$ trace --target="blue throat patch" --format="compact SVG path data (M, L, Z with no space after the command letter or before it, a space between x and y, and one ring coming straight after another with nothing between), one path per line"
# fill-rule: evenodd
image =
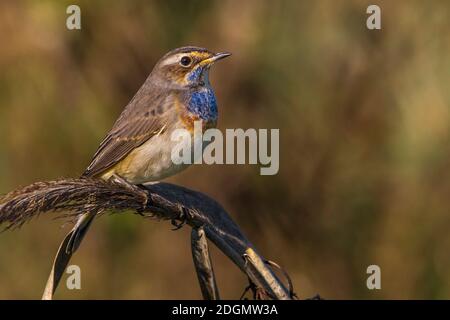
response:
M188 111L198 116L203 120L208 121L213 120L217 120L218 116L218 112L216 99L213 91L211 88L203 87L191 93L190 98L188 104Z
M206 121L217 120L218 116L218 112L216 99L213 91L211 87L207 86L200 86L190 93L188 104L188 111L196 115L201 119ZM199 84L202 80L203 72L207 72L204 68L200 67L192 71L188 76L188 81L192 84Z
M188 81L191 83L197 83L200 81L202 74L204 70L203 67L196 67L188 76Z

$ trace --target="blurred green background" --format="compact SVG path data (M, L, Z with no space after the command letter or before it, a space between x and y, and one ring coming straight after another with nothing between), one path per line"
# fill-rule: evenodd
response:
M411 298L450 298L450 112L450 3L446 1L330 1L4 1L0 2L0 194L35 181L79 176L120 112L144 81L156 61L169 50L184 45L204 46L214 51L231 51L233 56L214 67L210 74L220 107L219 128L280 128L280 170L277 176L260 176L258 165L195 166L168 180L204 192L219 200L264 255L285 267L292 277L300 299L319 293L326 298L350 299ZM201 298L190 254L189 227L173 233L168 222L157 223L130 214L99 217L72 261L82 269L82 290L67 290L64 278L54 298L81 299ZM17 231L0 234L0 298L40 298L57 248L69 228L48 213ZM213 260L223 298L239 298L247 279L219 252L213 248ZM376 3L382 7L382 31L366 30L366 6ZM66 30L66 6L76 3L81 7L82 31ZM370 291L366 286L366 268L373 263L382 267L382 289Z

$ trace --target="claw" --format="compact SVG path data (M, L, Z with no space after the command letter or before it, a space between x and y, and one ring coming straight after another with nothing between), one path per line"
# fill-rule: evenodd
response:
M174 231L181 229L184 226L191 217L191 215L188 210L187 208L183 207L181 208L181 212L178 220L180 220L180 222L177 222L177 219L172 219L171 222L171 224L175 227L171 230Z
M174 219L172 219L171 222L171 224L175 227L170 230L175 231L176 231L180 229L186 224L186 220L184 219L180 222L179 223Z

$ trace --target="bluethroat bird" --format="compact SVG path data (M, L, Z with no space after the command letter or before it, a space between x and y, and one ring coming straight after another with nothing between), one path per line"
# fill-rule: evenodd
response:
M230 53L213 53L203 48L195 47L182 47L169 52L160 59L144 83L122 112L110 131L101 143L90 164L81 177L86 178L98 178L106 180L112 179L126 187L143 192L137 185L162 179L172 175L184 169L188 165L182 164L175 165L172 161L171 156L172 149L175 143L171 139L171 133L176 129L186 129L193 134L194 122L201 119L204 129L216 126L218 115L216 99L208 77L210 67L217 61L230 55ZM78 220L74 227L66 252L73 252L77 249L83 237L96 215L89 213L85 213Z

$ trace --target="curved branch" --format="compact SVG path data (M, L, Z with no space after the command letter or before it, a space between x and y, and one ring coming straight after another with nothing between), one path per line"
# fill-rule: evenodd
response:
M106 211L131 211L145 216L163 220L180 221L189 225L194 228L202 228L209 239L243 271L257 287L264 289L268 297L274 299L291 299L289 291L266 264L255 248L248 240L223 208L214 200L204 194L177 185L166 183L149 184L145 186L149 200L143 208L142 194L127 189L117 184L94 179L64 179L62 180L37 183L11 193L0 199L0 225L5 224L7 229L19 227L36 216L44 212L55 211L60 213L59 217L76 218L80 215L87 212L95 213L99 215ZM61 276L58 272L63 272L71 255L63 250L63 243L55 260L63 262L58 269L53 268L46 288L47 298L51 298Z

